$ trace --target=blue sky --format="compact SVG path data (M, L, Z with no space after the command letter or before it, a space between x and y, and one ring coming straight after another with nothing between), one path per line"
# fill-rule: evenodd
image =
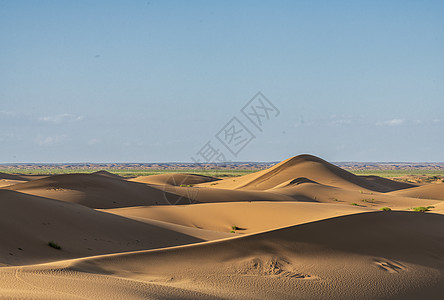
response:
M0 162L151 162L190 161L208 141L232 161L276 161L303 153L310 153L331 161L444 161L444 84L444 2L440 1L35 1L12 1L0 1ZM215 136L233 116L251 130L255 138L235 156L228 152ZM278 116L270 118L259 132L239 111L259 90L281 111Z

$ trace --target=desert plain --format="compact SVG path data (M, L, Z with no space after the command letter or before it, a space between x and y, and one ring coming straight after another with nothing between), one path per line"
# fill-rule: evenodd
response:
M376 176L358 176L313 155L298 155L261 171L237 177L219 178L193 174L163 174L126 178L103 171L90 174L68 174L48 176L30 176L15 174L0 174L0 297L5 298L56 299L419 299L443 299L444 292L444 182L423 183L403 182Z

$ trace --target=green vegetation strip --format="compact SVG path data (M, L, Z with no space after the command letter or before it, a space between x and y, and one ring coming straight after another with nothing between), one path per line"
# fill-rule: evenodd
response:
M370 175L374 175L382 177L399 177L409 175L424 175L428 176L439 175L444 176L444 170L434 170L412 169L405 169L403 170L347 170L350 172L356 175L366 176Z
M182 173L193 174L217 177L232 177L245 175L259 171L260 170L227 170L205 169L168 169L170 170L158 169L141 170L133 169L85 169L76 169L72 168L68 169L59 169L55 168L47 169L31 169L10 168L6 169L0 169L1 173L30 175L52 175L63 174L86 173L92 173L103 170L120 176L127 177L143 176L152 175L163 174Z
M223 169L134 169L100 168L34 168L2 168L0 171L1 173L31 175L53 175L62 174L85 173L93 173L102 170L125 177L143 176L160 174L181 173L195 174L216 177L235 177L250 174L261 170L259 169L233 169L229 170ZM406 169L404 170L347 170L354 174L363 176L374 175L382 177L399 177L409 175L444 176L444 170L428 170Z

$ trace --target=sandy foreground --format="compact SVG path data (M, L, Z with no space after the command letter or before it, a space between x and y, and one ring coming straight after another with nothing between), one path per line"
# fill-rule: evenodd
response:
M419 299L442 299L444 292L444 182L421 185L397 182L374 176L356 176L321 159L310 155L299 155L266 170L235 178L219 179L206 176L183 174L156 175L127 179L104 172L50 176L35 178L0 173L0 298L56 299ZM429 207L427 212L413 212L413 207ZM49 242L59 245L61 249L50 247ZM392 211L381 211L382 207L389 207Z

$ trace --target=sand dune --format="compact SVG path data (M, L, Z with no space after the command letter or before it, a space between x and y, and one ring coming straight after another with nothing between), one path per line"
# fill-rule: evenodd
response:
M129 218L148 218L191 227L229 233L233 230L233 226L237 227L234 233L241 234L246 234L253 233L299 224L310 222L332 217L371 211L372 209L361 207L331 204L295 202L231 202L229 203L216 203L175 206L153 206L125 208L104 210L104 211Z
M192 185L202 183L216 181L220 179L214 177L201 175L191 174L184 174L174 173L172 174L164 174L145 176L141 176L128 180L134 182L154 184L161 185L171 185L175 186L186 185Z
M28 180L25 176L21 175L12 174L8 174L0 172L0 179L12 180L19 181L28 181Z
M33 180L40 179L47 177L46 175L31 175L13 174L9 174L0 172L0 179L4 179L22 181L29 181Z
M350 205L346 200L330 201L332 203L306 202L269 202L265 201L212 203L177 206L156 206L134 207L104 210L104 211L129 218L144 218L158 220L175 224L221 232L231 232L234 226L240 228L235 230L235 234L242 234L255 233L287 226L295 225L338 216L378 210L382 207L387 207L406 210L412 207L423 206L435 206L442 203L434 200L421 200L404 197L394 197L383 195L373 195L376 199L368 199L369 202L358 201L359 197L366 199L358 193L350 192L346 196L350 198L348 201L357 201L358 205ZM326 199L331 195L327 190ZM438 212L434 207L433 212Z
M391 193L390 194L398 196L402 196L416 198L431 199L444 200L444 183L437 183L435 184L431 184L408 189L406 190L395 191Z
M33 180L17 175L1 179L4 186L0 191L0 296L8 298L56 299L348 299L439 299L444 291L444 218L443 183L420 186L397 182L375 176L356 176L317 157L302 155L287 160L269 169L240 177L223 179L189 174L169 174L137 177L129 180L104 171L88 174L55 175ZM408 211L415 206L433 206L431 212L421 213ZM62 247L60 251L49 246L48 241L54 241ZM380 207L390 207L395 211L381 212Z
M23 183L27 181L18 180L2 179L0 179L0 188L9 186L14 185L19 183Z
M83 206L24 194L0 189L0 241L0 263L16 265L48 261L99 254L145 249L152 249L162 247L199 242L205 240L161 225L159 222L155 224L148 224L97 211ZM63 247L61 251L53 249L48 246L48 241L53 241Z
M443 268L444 246L439 239L444 238L444 230L441 226L444 216L439 215L402 212L378 212L339 217L230 240L168 250L102 257L75 261L70 269L120 276L134 273L134 279L156 279L160 281L169 279L172 286L186 288L191 290L196 289L227 298L303 298L317 298L327 294L332 298L342 299L347 298L379 298L391 296L406 297L414 293L421 293L424 297L435 294L435 289L444 291L442 272ZM343 280L338 281L333 279L338 277Z
M31 178L33 178L31 176L12 174L8 174L0 172L0 188L20 183L23 183L32 180ZM40 178L44 178L41 176L37 177Z
M421 199L409 197L392 193L382 193L359 190L348 190L324 185L313 182L306 182L295 185L288 185L284 187L271 190L276 194L280 194L298 198L312 199L313 202L332 203L361 206L362 207L374 208L378 209L384 207L389 207L393 209L407 209L410 207L435 205L438 201L431 199Z
M117 179L125 179L124 177L111 173L107 171L101 170L102 171L98 171L91 174L96 175L98 175L110 178Z
M401 182L392 180L385 178L380 177L378 176L371 175L367 176L357 176L360 178L368 182L372 183L377 184L380 186L386 187L387 191L393 191L407 189L411 188L416 187L416 185L409 183Z
M190 202L185 196L177 196L151 186L108 176L101 174L68 174L66 175L57 175L46 178L23 183L8 187L8 189L38 196L81 204L91 208L111 208L146 205L163 205L168 204L167 198L175 201L179 205L181 201Z
M210 202L268 201L270 200L281 201L314 201L300 197L293 197L285 195L269 193L260 191L226 190L218 190L202 187L203 188L174 186L169 184L162 185L141 183L118 179L96 174L71 174L67 175L57 175L34 181L13 185L5 188L12 190L33 195L38 196L81 204L91 208L98 208L103 209L136 206L203 203ZM176 177L187 177L187 174L175 174Z
M135 298L145 297L171 299L185 298L276 299L318 299L327 297L331 299L413 299L417 297L434 298L444 291L443 268L444 246L440 240L444 238L443 216L439 215L402 212L378 212L343 216L242 237L167 249L101 256L36 266L0 270L0 289L6 291L12 286L20 286L21 294L30 293L38 287L42 295L52 294L62 298L68 298L74 294L87 298L92 297L103 289L104 281L111 285L111 293L115 286L125 286L125 294ZM112 295L122 295L122 290ZM23 280L30 285L23 286Z
M266 190L289 184L294 180L301 177L326 185L342 188L356 190L365 190L383 192L392 191L401 188L405 188L413 185L395 183L385 180L369 180L369 178L362 178L344 170L317 157L309 155L300 155L286 160L266 170L243 176L238 178L222 180L213 184L214 188L240 189L255 190ZM210 184L206 183L201 186L209 186Z

